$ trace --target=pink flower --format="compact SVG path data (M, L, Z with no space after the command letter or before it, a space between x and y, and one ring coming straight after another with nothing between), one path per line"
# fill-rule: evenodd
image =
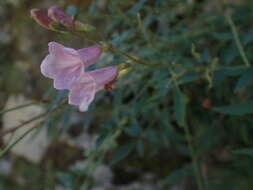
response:
M84 73L73 83L70 89L69 98L69 104L75 105L79 106L79 110L82 112L87 111L90 104L93 100L95 96L96 92L100 91L100 90L104 89L107 84L116 79L118 72L118 70L116 66L110 66L100 69L96 69L96 70Z
M86 73L84 68L96 63L99 58L101 54L101 46L93 46L77 50L70 48L65 47L59 43L53 42L49 42L49 53L42 62L41 67L41 71L43 75L54 80L54 87L57 89L67 89L70 91L69 96L69 104L75 105L79 106L79 111L87 111L89 105L93 100L97 91L104 89L109 89L112 87L112 83L116 80L118 74L118 70L116 66L110 66L99 69L87 72Z
M54 87L59 90L64 89L69 89L71 85L84 71L85 67L93 64L99 59L101 52L101 46L93 46L77 50L70 48L65 47L57 42L49 42L49 53L42 62L41 67L41 71L43 75L49 78L54 79Z

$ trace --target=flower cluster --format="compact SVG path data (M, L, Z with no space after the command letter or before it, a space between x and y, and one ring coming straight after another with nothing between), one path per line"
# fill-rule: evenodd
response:
M49 53L42 62L41 67L41 71L43 75L54 80L54 87L59 90L66 89L70 90L68 100L69 104L75 105L79 106L79 111L87 111L89 105L93 100L95 96L95 93L99 91L99 90L111 88L112 82L116 79L118 74L118 70L116 66L111 66L105 67L101 69L97 69L92 71L86 72L85 68L96 63L100 56L102 51L102 46L93 46L77 50L70 48L65 47L57 42L49 42Z

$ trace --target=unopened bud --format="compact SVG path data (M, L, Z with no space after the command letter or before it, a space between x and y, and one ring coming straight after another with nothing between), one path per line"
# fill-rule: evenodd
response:
M50 25L54 22L53 21L47 14L45 14L42 10L35 8L31 10L31 16L38 24L47 29L50 29Z
M126 68L121 70L119 70L118 78L120 78L132 72L133 70L133 68L131 67Z
M65 13L65 12L60 9L56 6L53 6L48 9L48 15L54 22L58 22L62 24L67 26L71 26L73 24L73 20L72 17L66 14Z
M85 24L79 21L74 20L71 16L67 14L56 6L53 6L48 9L48 15L54 22L59 23L68 28L72 27L72 29L75 29L77 31L81 31L90 32L95 30L95 27L88 24Z

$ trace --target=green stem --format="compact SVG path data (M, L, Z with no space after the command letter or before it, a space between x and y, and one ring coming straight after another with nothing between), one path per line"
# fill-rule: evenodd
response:
M74 31L70 31L71 33L72 34L77 36L82 39L95 44L106 45L109 50L115 53L121 54L122 55L137 63L148 66L164 66L160 64L148 63L139 58L140 57L133 56L120 50L112 45L107 44L103 44L103 43L96 40L90 39L86 36L83 36L83 35L79 33Z
M192 141L192 137L190 133L189 128L187 124L184 124L183 126L185 133L186 141L187 139L188 149L189 149L192 161L192 165L194 170L195 175L197 184L199 190L204 190L204 186L202 182L202 177L200 173L200 169L198 163L197 157L196 157L193 145L191 139Z
M133 61L140 64L150 66L162 66L159 64L148 63L144 61L138 57L130 55L131 54L126 53L111 45L108 45L108 49L115 53L117 53L123 55Z
M23 122L20 124L16 126L1 132L0 133L0 137L1 137L9 133L13 133L14 132L20 128L26 125L27 124L28 124L41 118L47 115L48 113L46 112L41 114L40 114L30 119L25 121L26 122Z
M235 41L241 57L246 66L249 67L250 65L250 63L246 55L245 51L241 42L239 38L238 31L237 33L236 27L232 19L230 14L228 13L224 15L226 16L225 17L230 27Z
M187 145L189 150L192 162L192 166L194 171L195 176L197 185L198 186L198 190L204 190L204 184L202 178L202 177L199 166L197 156L195 153L194 147L192 143L192 140L193 138L190 132L189 127L186 122L186 114L184 117L184 122L181 122L183 123L179 125L182 127L183 127L185 133L185 137L187 141ZM172 71L171 70L172 80L174 82L175 90L180 90L179 87L179 85L175 77L175 73Z
M32 105L39 103L37 102L32 102L30 103L29 103L21 105L15 107L0 111L0 115L4 114L8 112L23 108L28 107Z
M4 154L5 156L5 152L6 153L14 146L20 141L33 130L41 125L36 125L38 126L32 127L26 131L16 140L11 144L3 149L0 153L0 159Z
M27 124L28 124L41 118L46 116L55 111L60 107L61 107L61 105L65 104L66 101L65 100L63 101L55 107L53 109L45 111L45 112L34 117L30 119L25 121L18 125L4 131L0 131L0 137L5 135L9 133L13 133L14 132L20 128L21 128Z

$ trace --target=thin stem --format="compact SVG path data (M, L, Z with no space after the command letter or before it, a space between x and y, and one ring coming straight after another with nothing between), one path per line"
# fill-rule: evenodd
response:
M4 110L0 111L0 115L4 114L8 112L23 108L28 107L32 105L39 103L37 102L33 102L29 103L21 105L14 107Z
M179 126L183 127L185 133L185 137L187 141L187 145L190 152L191 159L192 161L192 165L194 172L196 180L197 186L198 186L198 190L204 190L204 184L203 182L201 173L197 158L197 154L196 156L192 142L192 136L190 132L189 127L186 122L184 122ZM180 90L179 87L179 85L175 77L174 78L175 74L172 70L171 72L172 76L172 80L174 83L175 88L176 90ZM184 121L186 121L186 117L185 115Z
M196 180L198 187L199 190L203 190L204 188L204 186L202 182L202 177L200 173L200 169L198 163L197 157L196 157L194 149L192 143L191 138L192 140L192 137L190 133L189 128L187 124L184 124L183 126L185 133L186 141L187 139L188 149L189 149L192 160L192 164L196 178Z
M11 144L3 149L0 153L0 157L1 157L6 153L14 146L20 141L27 135L36 128L42 125L37 125L33 127L32 127L26 131L16 140Z
M1 137L9 133L13 133L14 132L20 128L26 125L27 124L28 124L41 118L47 115L48 113L49 112L45 112L43 113L38 115L30 119L25 121L26 122L23 122L20 124L16 126L1 132L0 133L0 137Z
M30 119L25 121L18 125L4 131L1 131L0 133L0 137L1 137L9 133L13 133L14 132L20 128L24 127L25 125L37 120L45 116L46 116L51 113L57 110L61 105L65 104L65 99L63 102L57 105L57 106L50 110L45 111L45 112L34 117Z
M117 53L123 55L133 61L140 64L150 66L164 66L160 64L148 63L139 58L140 57L133 56L120 50L112 45L107 44L103 44L103 43L96 40L90 39L86 36L83 36L83 35L79 33L74 31L70 31L71 33L72 34L77 36L82 39L95 44L106 45L109 50L115 53Z
M226 12L225 17L230 27L235 41L241 57L246 66L249 67L250 65L250 63L246 55L245 51L241 42L239 38L238 31L237 33L236 27L232 19L230 14Z
M108 49L115 53L118 53L125 56L126 57L132 60L133 61L143 65L152 66L159 66L159 64L147 63L138 57L134 56L131 55L122 51L111 45L110 46L109 44Z

